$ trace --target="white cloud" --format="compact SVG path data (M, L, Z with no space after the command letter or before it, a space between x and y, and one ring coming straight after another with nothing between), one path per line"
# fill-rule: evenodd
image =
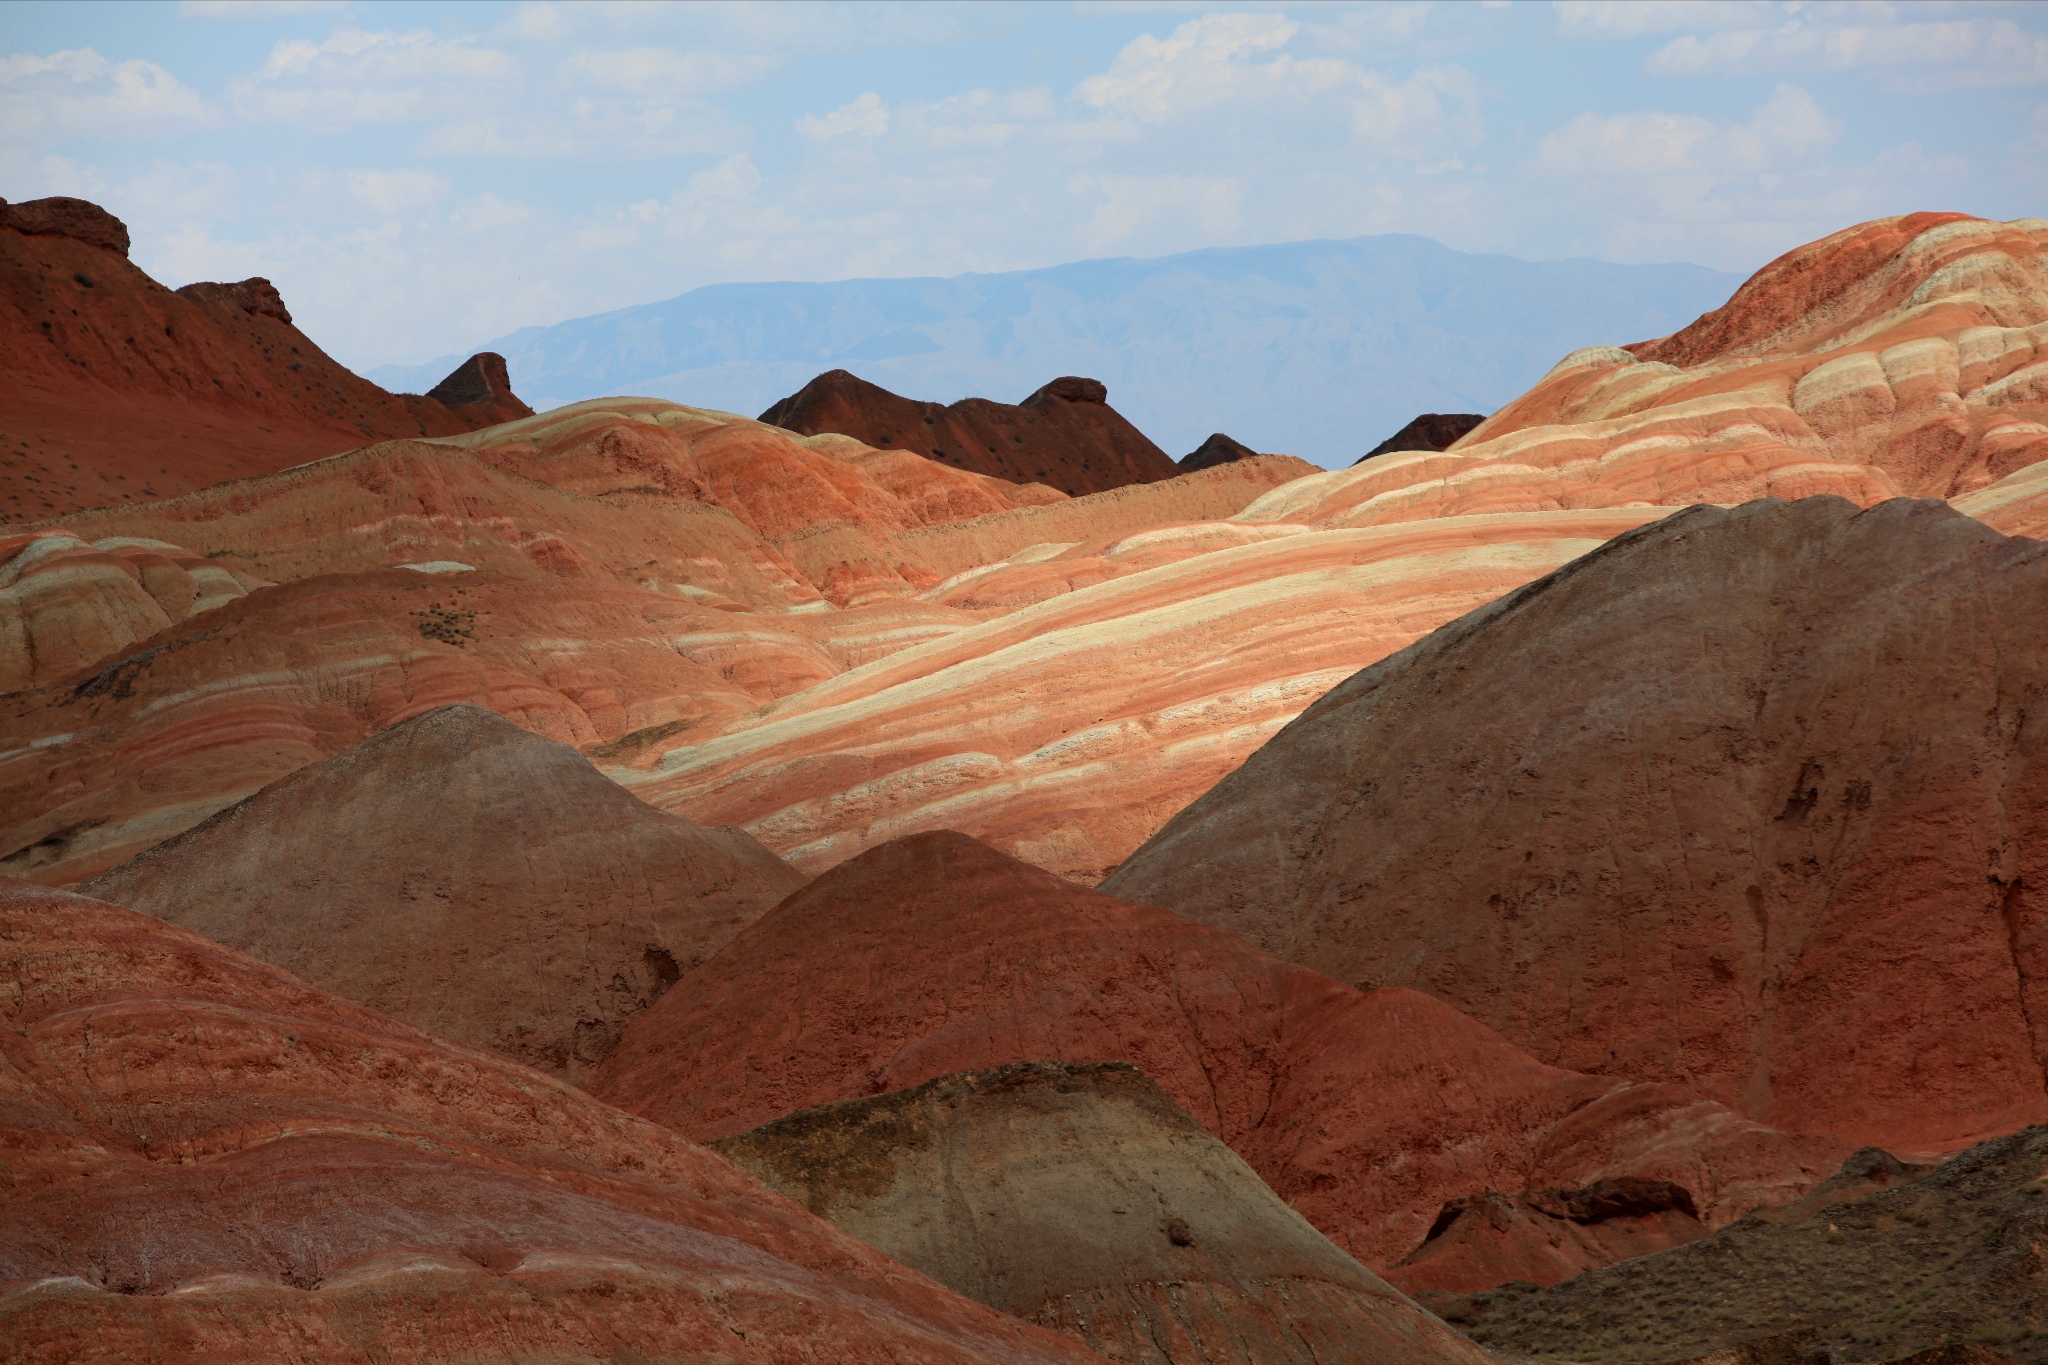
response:
M735 55L712 52L677 52L659 48L577 52L563 66L572 81L633 93L666 95L682 99L693 99L730 90L765 75L779 64L775 58L765 55Z
M1697 116L1652 112L1604 116L1584 113L1540 139L1533 163L1541 172L1566 177L1657 177L1754 175L1809 161L1834 143L1841 129L1801 87L1781 83L1745 126L1724 124Z
M292 39L278 43L255 76L230 87L237 111L251 119L331 127L413 120L458 112L472 104L479 89L509 90L523 75L522 65L507 52L466 42L443 39L423 30L403 33L340 29L320 43Z
M345 0L179 0L178 13L181 18L241 20L257 20L339 10L344 8Z
M22 53L0 59L0 138L17 143L46 145L57 140L85 136L136 136L168 132L177 125L203 122L208 114L200 97L156 63L142 60L111 61L90 49L74 49L43 56Z
M823 139L849 135L878 136L887 132L889 125L889 109L876 93L867 92L845 105L818 117L803 117L796 121L797 130L808 137Z
M441 177L428 171L402 168L384 171L355 170L346 173L345 179L350 196L378 215L388 217L426 207L436 202L448 192L449 186Z
M1652 33L1755 25L1777 17L1786 7L1763 0L1555 0L1554 7L1561 29L1571 37L1598 39L1628 39Z
M1233 97L1247 72L1264 77L1269 86L1280 84L1272 78L1290 74L1287 68L1250 68L1249 58L1283 47L1300 29L1300 25L1280 15L1225 13L1208 15L1181 25L1165 40L1142 34L1119 52L1108 72L1082 81L1076 92L1082 100L1098 108L1131 114L1158 123L1193 104L1207 104ZM1343 64L1319 60L1314 75L1327 82Z
M1911 76L1918 89L2048 83L2048 35L2027 32L2010 20L1967 19L1945 22L1878 25L1826 23L1801 16L1774 29L1746 28L1700 37L1687 34L1652 53L1644 65L1651 74L1663 76L1729 76L1788 70L1864 70L1910 68L1947 68Z
M1210 237L1233 237L1242 226L1241 208L1245 197L1245 185L1235 178L1168 175L1098 175L1077 178L1071 189L1098 202L1083 237L1089 251L1105 250L1129 241L1168 218L1179 228L1192 227Z

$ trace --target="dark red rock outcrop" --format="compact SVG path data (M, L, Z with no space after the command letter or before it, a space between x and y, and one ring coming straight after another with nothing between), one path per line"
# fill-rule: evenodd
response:
M2048 689L2048 544L2003 536L1939 503L1895 499L1863 511L1833 497L1691 510L1648 525L1455 622L1338 686L1131 856L1103 889L1243 933L1273 953L1351 981L1426 989L1555 1066L1688 1085L1770 1125L1908 1152L1944 1150L2048 1116L2042 1024L2048 1012L2048 742L2037 699Z
M492 418L478 425L489 425L533 415L533 410L513 393L505 358L496 352L481 352L472 356L429 391L426 397L443 404L451 410Z
M433 398L390 394L342 367L293 326L281 296L260 276L232 284L200 283L172 292L126 260L127 230L110 214L81 200L41 200L0 209L0 522L26 522L85 508L179 494L233 478L269 472L389 438L457 434L525 415L528 410L512 395L450 407Z
M0 888L0 1348L0 1358L25 1365L266 1360L345 1365L484 1359L532 1365L569 1360L845 1361L852 1365L1095 1360L1066 1339L1005 1317L915 1275L797 1208L708 1152L533 1071L438 1039L325 993L186 930L79 896L3 881Z
M1177 462L1177 471L1184 474L1245 459L1256 458L1259 453L1221 432L1213 433L1194 450Z
M130 235L125 223L99 206L80 199L59 196L12 204L0 199L0 224L27 235L46 235L67 237L127 257L131 246Z
M1108 404L1106 387L1096 380L1070 376L1055 379L1015 406L972 397L947 405L904 398L841 369L824 373L762 413L759 420L803 434L841 433L877 448L914 451L938 462L1020 483L1041 483L1075 496L1168 478L1179 472L1171 459Z
M1676 1086L1634 1086L1543 1067L1464 1016L1419 993L1398 988L1367 993L1264 955L1241 938L1076 886L949 831L900 838L829 870L747 929L632 1024L591 1083L598 1096L702 1140L730 1136L803 1108L913 1086L949 1073L1023 1061L1128 1062L1140 1068L1334 1243L1378 1271L1417 1246L1446 1200L1486 1190L1580 1188L1604 1177L1635 1176L1685 1185L1711 1225L1796 1197L1840 1162L1839 1144L1772 1133Z
M176 292L182 296L199 302L216 304L252 315L269 317L290 325L294 321L279 292L267 278L252 277L236 283L197 282L180 287Z
M462 704L429 711L289 776L90 881L84 893L174 922L395 1018L573 1080L600 1062L629 1020L804 880L741 830L709 829L649 807L605 778L572 748L539 737L478 706Z
M1383 454L1407 451L1442 451L1448 449L1486 420L1484 414L1446 414L1426 413L1417 416L1392 436L1383 441L1355 461L1355 465Z
M1111 1360L1147 1365L1228 1360L1243 1365L1394 1365L1440 1362L1486 1365L1490 1359L1324 1239L1147 1077L1130 1065L1022 1062L986 1071L955 1074L912 1089L810 1109L714 1145L722 1155L835 1225L970 1298L1073 1337Z
M1627 1177L1604 1179L1584 1188L1503 1195L1491 1191L1446 1202L1423 1242L1390 1273L1407 1292L1469 1293L1512 1280L1549 1286L1587 1270L1690 1243L1708 1235L1688 1189L1671 1181Z

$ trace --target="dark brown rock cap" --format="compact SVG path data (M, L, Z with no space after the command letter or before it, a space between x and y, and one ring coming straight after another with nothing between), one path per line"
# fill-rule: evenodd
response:
M1192 452L1177 462L1177 471L1183 474L1255 457L1260 453L1223 433L1217 432L1212 434Z
M1383 454L1410 451L1441 451L1447 449L1479 426L1485 419L1484 415L1468 413L1456 414L1423 413L1417 416L1392 436L1383 441L1359 458L1356 464Z
M482 352L472 355L425 395L450 407L461 405L507 401L525 406L513 393L506 359L498 352Z
M251 277L234 283L195 282L179 288L176 293L198 302L236 309L253 316L267 316L290 325L293 320L280 294L271 281L263 277Z
M65 236L127 256L131 245L129 232L124 222L96 204L71 197L55 196L13 204L0 199L0 223L24 234Z
M1026 398L1020 406L1042 406L1055 399L1071 403L1090 403L1106 406L1108 394L1106 384L1092 378L1076 376L1062 376L1052 380Z

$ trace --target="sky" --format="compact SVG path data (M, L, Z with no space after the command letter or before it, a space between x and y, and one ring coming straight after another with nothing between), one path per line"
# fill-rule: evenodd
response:
M1460 250L1634 262L1687 261L1746 273L1793 246L1869 218L1929 208L2004 218L2048 215L2048 3L1751 3L1747 0L1330 4L282 3L14 3L0 6L0 197L75 195L102 203L130 225L136 262L164 283L270 277L307 333L352 368L423 361L513 330L670 297L706 283L994 272L1093 258L1391 232L1421 233Z

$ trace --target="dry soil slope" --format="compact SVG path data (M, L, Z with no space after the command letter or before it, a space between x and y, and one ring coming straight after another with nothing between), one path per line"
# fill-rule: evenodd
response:
M473 357L430 397L390 394L338 365L293 325L284 303L265 279L166 289L127 260L128 233L118 219L85 201L58 198L0 207L0 472L0 517L15 521L181 493L223 480L264 472L386 438L457 433L530 414L504 383L502 358Z
M810 1109L714 1145L721 1154L833 1224L968 1297L1070 1336L1113 1360L1151 1365L1313 1365L1484 1362L1487 1357L1323 1238L1145 1075L1126 1064L1023 1063L945 1077L908 1090Z
M1238 937L1078 887L952 832L912 836L870 851L822 875L742 933L633 1023L591 1084L598 1096L702 1140L730 1136L801 1109L920 1084L943 1075L1021 1061L1128 1062L1146 1072L1327 1237L1377 1271L1419 1245L1444 1201L1483 1191L1585 1186L1605 1176L1636 1175L1684 1184L1714 1227L1761 1203L1782 1203L1824 1177L1841 1159L1837 1144L1774 1134L1676 1086L1633 1086L1544 1067L1455 1011L1410 990L1366 992L1266 956Z
M2048 1129L2031 1128L1968 1150L1920 1179L1842 1200L1807 1200L1777 1219L1747 1220L1690 1246L1613 1266L1541 1291L1522 1285L1441 1304L1443 1311L1478 1340L1510 1355L1603 1362L1687 1360L1760 1338L1789 1338L1821 1358L1849 1362L1886 1361L1947 1342L1991 1342L2028 1365L2048 1358L2041 1308L2048 1283L2039 1248L2048 1233Z
M1340 685L1138 850L1103 886L1116 894L1242 932L1273 953L1352 981L1413 986L1461 1008L1552 1065L1692 1086L1768 1124L1906 1151L1949 1149L2048 1115L2039 1038L2048 1003L2048 774L2037 700L2048 685L2048 545L2001 536L1938 502L1895 500L1864 511L1834 498L1694 509L1646 527L1464 618Z
M66 893L0 883L0 1113L0 1356L18 1362L408 1362L433 1360L718 1359L752 1362L1077 1362L1094 1359L1064 1338L999 1315L904 1269L771 1193L716 1156L531 1070L435 1038L307 986L289 975L153 918Z
M432 710L289 776L86 883L83 892L179 924L384 1014L575 1081L601 1061L627 1022L803 880L740 830L708 829L652 809L601 776L582 756L472 704Z

